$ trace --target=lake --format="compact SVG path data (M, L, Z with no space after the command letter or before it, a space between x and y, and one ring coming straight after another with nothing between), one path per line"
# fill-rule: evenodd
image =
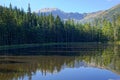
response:
M0 59L0 80L120 80L120 47L119 45L111 44L93 44L89 43L87 44L81 43L77 43L71 44L67 43L65 44L59 44L39 46L27 48L12 49L6 50L1 50L0 53L1 54Z

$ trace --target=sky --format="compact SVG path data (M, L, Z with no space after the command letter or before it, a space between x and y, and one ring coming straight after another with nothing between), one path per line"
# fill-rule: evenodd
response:
M120 4L120 0L0 0L0 5L5 6L7 6L8 7L10 3L11 3L13 7L16 6L19 8L23 8L26 12L27 11L28 5L29 2L31 7L32 12L35 11L40 10L42 8L56 8L60 9L65 12L74 12L85 13L96 12L94 11L104 10L108 9L118 4Z

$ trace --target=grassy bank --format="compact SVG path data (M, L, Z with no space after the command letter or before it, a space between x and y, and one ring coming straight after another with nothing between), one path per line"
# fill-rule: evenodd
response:
M64 42L65 43L61 42L63 43L49 43L35 44L26 44L12 45L8 45L0 46L0 50L16 49L25 48L37 47L42 46L46 46L59 45L94 45L101 44L103 43L93 42L72 42L68 43ZM120 45L120 42L119 43ZM105 44L105 43L104 42L104 44ZM112 43L111 42L111 44L112 44Z
M58 43L46 43L42 44L25 44L13 45L8 45L0 46L0 50L4 50L13 49L26 48L36 47L43 46L52 45L56 45Z
M117 41L114 43L120 45L120 41Z

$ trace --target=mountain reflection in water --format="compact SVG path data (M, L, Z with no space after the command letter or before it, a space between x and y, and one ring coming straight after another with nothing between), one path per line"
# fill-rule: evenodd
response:
M72 54L71 56L63 55L52 55L44 56L46 55L32 56L1 56L0 59L0 80L39 80L38 77L40 78L41 76L41 80L53 80L51 79L58 80L67 80L68 79L66 75L66 74L75 76L73 75L76 73L77 78L79 79L78 76L81 76L79 75L80 73L83 77L88 76L92 74L95 76L97 76L97 74L102 74L102 70L104 74L105 73L104 71L108 72L111 75L106 75L102 77L105 77L100 79L105 80L120 80L120 46L116 45L111 45L107 46L105 45L100 47L91 49L92 48L88 48L88 46L84 47L84 49L80 49L80 48L75 51L75 50L73 46L72 49L67 49L66 47L65 51L67 51L71 50L76 52L69 53ZM95 79L99 80L100 75ZM52 51L54 50L54 52L59 49L54 49ZM80 79L87 80L81 77ZM71 74L69 71L69 70L73 72ZM75 80L71 78L70 78L69 80ZM91 71L94 70L99 72L97 72ZM111 77L112 74L114 79L110 79L112 78L112 75ZM49 54L49 53L50 48L47 53ZM64 51L62 48L62 52L64 53ZM75 53L78 55L73 55ZM111 78L106 78L107 76ZM64 75L60 75L60 74L64 73L62 74ZM59 79L60 76L62 77ZM59 52L61 50L60 48ZM90 73L89 75L87 74ZM53 76L55 77L50 77ZM34 50L33 52L35 52ZM68 54L67 52L66 54ZM85 72L86 70L86 74ZM70 77L72 76L68 76ZM91 77L90 79L92 79Z

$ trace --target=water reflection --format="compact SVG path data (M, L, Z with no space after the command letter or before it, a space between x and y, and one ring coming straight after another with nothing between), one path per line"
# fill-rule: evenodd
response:
M56 55L52 56L43 56L45 55L39 56L18 56L20 57L13 56L9 57L5 56L1 56L0 59L0 79L3 80L43 80L75 80L76 77L76 80L89 80L87 79L93 80L91 79L98 80L120 80L120 46L116 45L111 45L107 46L105 45L101 45L103 46L96 47L98 48L92 46L92 48L89 46L83 47L83 45L81 50L81 47L73 49L74 48L72 45L72 48L65 48L65 49L62 46L60 50L59 48L59 51L63 51L65 50L67 54L68 54L69 50L72 51L76 51L71 53L72 56L68 56L64 55L60 56ZM54 53L56 49L49 49L50 52L54 50ZM78 55L77 56L75 55L73 56L74 53ZM58 52L58 47L57 50Z

